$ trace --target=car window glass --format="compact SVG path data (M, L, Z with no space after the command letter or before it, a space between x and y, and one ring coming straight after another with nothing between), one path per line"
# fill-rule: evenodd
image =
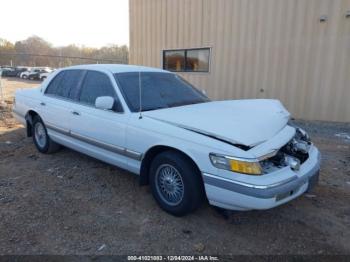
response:
M45 93L48 94L56 95L58 93L59 85L63 77L65 72L61 72L57 75L54 78L49 84L49 86L47 88Z
M84 74L84 70L68 70L62 72L53 79L50 84L48 88L46 93L55 95L60 96L66 98L75 99L77 96L78 89Z
M71 99L76 99L78 94L80 82L84 79L83 78L85 72L82 70L69 70L67 71L66 71L65 75L60 85L64 89L68 89L69 91L67 98L68 97Z
M90 71L88 71L83 83L79 99L80 102L91 105L95 105L96 98L102 96L110 96L116 99L117 99L115 91L109 77L105 74L100 72ZM121 108L119 107L118 108L114 108L118 110Z
M180 77L174 74L170 73L146 72L138 73L140 72L129 72L125 73L119 73L114 75L118 81L121 90L132 112L136 112L140 111L140 82L142 87L141 96L142 106L142 111L154 110L155 109L172 107L191 104L207 102L210 100L207 97L196 89L190 84Z

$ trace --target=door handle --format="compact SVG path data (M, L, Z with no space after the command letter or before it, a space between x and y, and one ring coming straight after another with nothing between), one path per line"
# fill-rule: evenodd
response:
M76 111L72 111L72 114L78 116L80 116L80 113Z
M40 102L41 107L42 106L43 106L47 105L43 102Z

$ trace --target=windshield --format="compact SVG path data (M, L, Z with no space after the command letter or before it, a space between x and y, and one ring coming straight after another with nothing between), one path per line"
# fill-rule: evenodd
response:
M141 84L142 88L141 93L142 100L141 105L142 111L146 111L164 108L167 108L186 105L206 102L210 101L207 97L179 76L171 73L147 72L141 72ZM115 77L126 101L129 107L132 112L140 112L140 99L139 76L139 72L129 72L127 73L119 73L115 74Z

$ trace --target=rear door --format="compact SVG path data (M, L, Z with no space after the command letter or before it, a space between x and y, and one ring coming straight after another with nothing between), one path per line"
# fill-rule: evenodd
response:
M82 143L82 145L92 155L102 160L121 167L127 168L127 161L125 145L125 140L126 126L129 118L129 114L125 114L122 107L116 91L117 86L111 74L98 71L88 70L80 89L77 102L73 107L73 114L71 120L71 135ZM95 107L95 102L96 98L102 96L112 96L115 100L114 106L112 110L103 110Z
M52 80L49 84L45 91L43 98L39 105L40 111L39 113L43 120L49 132L53 131L60 134L68 135L70 131L70 122L72 115L72 106L75 100L85 72L84 70L66 70L57 74Z

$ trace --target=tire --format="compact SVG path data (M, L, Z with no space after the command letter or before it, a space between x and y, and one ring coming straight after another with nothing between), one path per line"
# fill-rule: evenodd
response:
M166 151L156 156L152 162L150 170L150 183L153 196L161 208L165 211L175 216L183 216L193 211L199 207L204 198L204 190L201 175L198 170L188 158L182 154L175 151ZM169 196L169 192L174 195Z
M22 79L27 79L28 78L25 74L24 76L23 74Z
M61 146L52 140L50 138L47 133L47 130L42 120L39 116L34 116L32 126L32 133L33 141L38 151L42 153L48 154L53 153L59 150Z
M41 81L44 81L46 78L47 77L41 77Z

